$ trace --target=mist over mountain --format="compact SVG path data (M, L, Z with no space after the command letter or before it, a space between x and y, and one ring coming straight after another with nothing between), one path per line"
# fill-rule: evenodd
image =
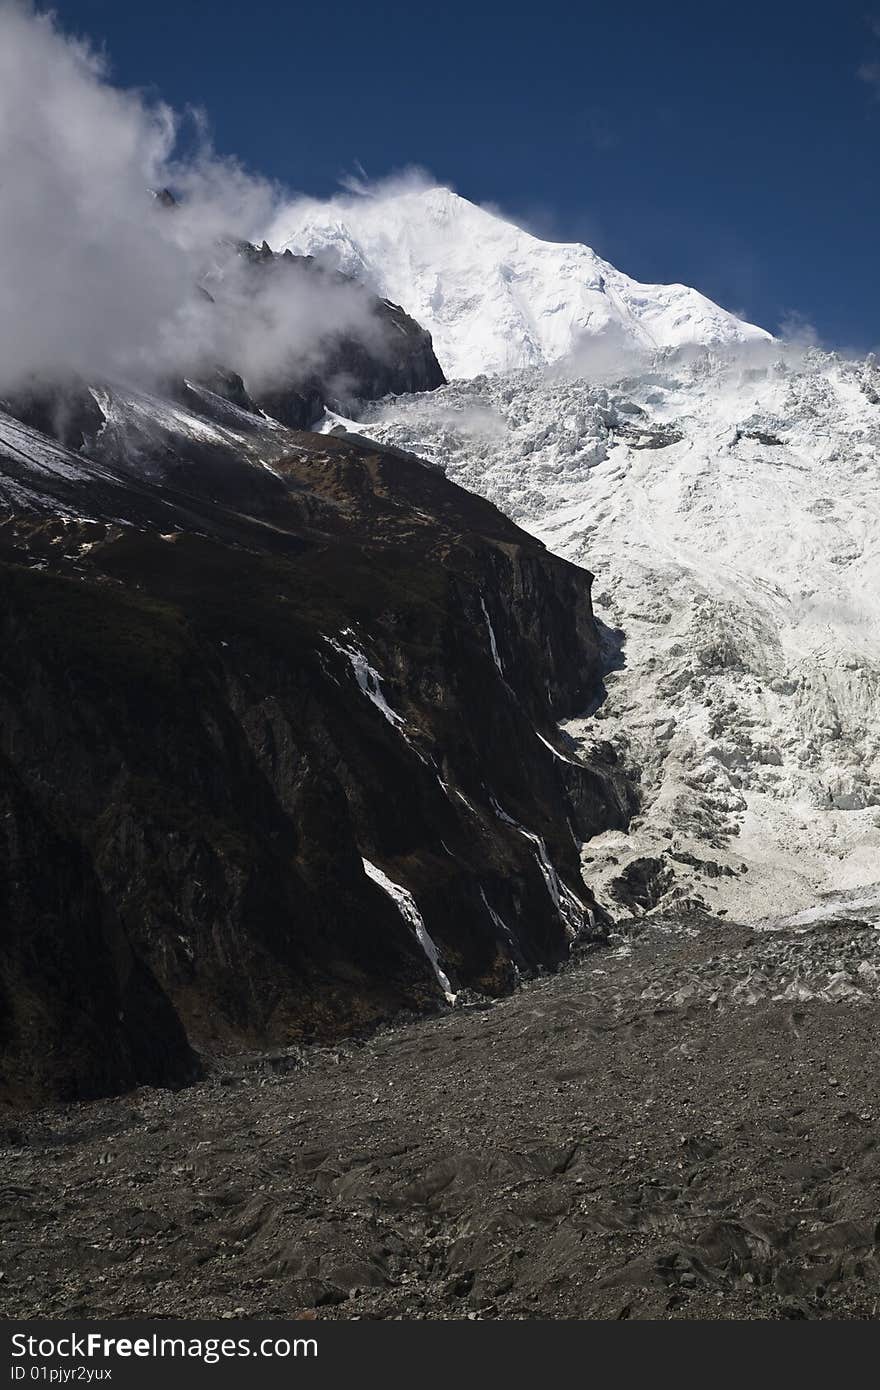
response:
M106 60L84 41L65 35L52 15L34 12L28 4L4 3L0 8L0 268L0 395L49 380L120 380L150 388L172 376L209 374L219 366L235 370L256 393L283 385L292 373L302 380L333 358L339 339L357 340L372 356L394 360L397 330L388 331L387 314L362 286L338 275L297 273L286 258L260 260L248 250L257 230L272 220L284 196L278 187L215 153L197 115L176 113L165 103L113 85Z

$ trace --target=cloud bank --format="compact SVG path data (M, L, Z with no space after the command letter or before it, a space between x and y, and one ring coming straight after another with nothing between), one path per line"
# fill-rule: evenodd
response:
M104 58L85 41L63 34L56 19L19 0L0 0L0 390L13 390L32 379L76 374L87 379L142 379L223 362L262 384L292 355L306 367L333 333L353 331L378 343L378 327L364 293L314 276L283 274L272 268L258 276L229 238L250 239L271 222L286 192L213 151L197 117L180 115L163 103L113 86ZM178 155L183 130L196 136L194 154ZM172 188L178 203L171 208L148 191Z

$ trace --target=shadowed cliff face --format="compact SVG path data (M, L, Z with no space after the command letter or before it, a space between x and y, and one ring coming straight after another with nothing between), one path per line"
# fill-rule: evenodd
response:
M446 1007L426 939L453 991L507 992L521 973L559 963L575 941L602 935L602 920L579 876L576 840L628 820L628 792L611 758L585 767L562 745L555 721L588 705L602 677L587 573L551 555L486 503L411 456L355 440L282 431L216 440L140 425L137 477L128 456L112 463L109 440L124 438L124 414L102 401L110 420L99 459L64 453L35 431L0 422L0 611L0 795L3 799L0 975L3 1051L1 1093L10 1100L89 1096L147 1083L183 1084L198 1070L197 1053L349 1033L403 1010ZM410 894L422 921L423 940L382 878Z

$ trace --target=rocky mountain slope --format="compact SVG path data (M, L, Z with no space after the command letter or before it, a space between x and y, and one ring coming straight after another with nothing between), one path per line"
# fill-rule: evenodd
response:
M877 496L880 443L880 375L874 362L851 362L820 352L759 345L739 353L661 354L601 384L563 374L517 373L454 384L435 394L402 399L373 412L360 427L384 441L423 452L457 481L486 495L556 552L597 572L597 612L607 629L607 697L591 719L567 726L583 748L608 739L641 784L642 808L626 832L605 832L584 847L587 878L619 912L639 912L688 893L747 919L809 907L817 894L875 882L880 845L880 519Z
M749 919L808 908L819 894L875 882L879 834L876 466L880 388L876 365L792 350L733 320L689 318L690 329L735 345L653 351L633 318L626 353L585 379L566 363L445 384L428 335L395 304L377 299L324 263L236 243L201 288L221 306L230 253L255 286L297 283L358 296L377 332L324 334L320 357L279 363L271 390L229 365L146 390L114 383L37 383L8 396L0 421L0 485L6 629L2 718L12 933L6 964L8 1095L80 1094L193 1075L199 1048L333 1033L467 991L504 992L520 974L558 963L607 921L577 872L619 918L687 902ZM488 216L450 196L417 195L422 215L440 220L444 247ZM103 982L88 1002L79 996L83 952L97 952ZM486 353L466 317L452 316L456 343ZM598 627L591 614L589 575L568 561L600 572ZM296 433L320 413L323 436ZM25 924L35 919L45 935L25 944Z
M522 973L563 961L574 943L602 936L604 920L579 876L578 842L628 820L632 800L609 748L581 762L555 726L597 699L603 672L587 572L556 558L485 502L408 453L297 432L193 383L172 399L109 388L85 393L101 422L78 453L9 414L0 414L0 779L2 1096L5 1102L102 1094L141 1084L181 1083L198 1073L198 1051L338 1035L407 1009L434 1009L459 990L505 993Z
M431 332L443 369L450 378L545 365L577 353L591 368L612 354L668 347L766 341L770 335L719 307L696 290L682 285L643 285L626 276L586 246L544 241L443 187L418 187L321 203L304 200L279 213L268 234L271 244L318 257L401 305Z

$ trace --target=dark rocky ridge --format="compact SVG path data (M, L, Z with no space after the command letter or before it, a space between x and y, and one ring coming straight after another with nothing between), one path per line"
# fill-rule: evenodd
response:
M236 381L233 399L244 407L261 409L291 428L309 429L327 406L346 413L356 413L360 403L393 394L431 390L445 384L445 378L433 351L431 335L397 305L374 295L348 276L320 264L314 257L274 253L265 241L259 249L244 241L237 244L238 253L247 264L257 291L264 277L297 277L301 283L316 283L331 292L341 292L363 306L366 320L373 326L367 337L351 332L328 332L307 365L294 358L279 372L277 381L268 386L241 380L241 391Z
M376 298L337 271L328 271L309 257L294 257L288 250L278 259L284 273L330 278L333 282L351 287L368 302L379 329L379 343L365 343L353 334L340 334L327 340L318 365L302 375L293 370L288 381L275 389L256 390L253 397L259 407L292 428L309 428L328 405L347 414L357 414L360 402L377 400L387 395L434 390L446 381L433 350L431 335L400 307L387 300Z
M588 705L602 677L586 573L554 557L485 502L412 458L350 439L300 434L241 419L218 440L169 425L160 411L150 427L107 400L93 459L66 453L31 428L0 449L0 795L3 801L0 975L1 1093L7 1102L95 1096L142 1084L182 1084L199 1072L198 1052L339 1036L406 1010L436 1008L443 1000L428 961L392 899L363 873L362 855L412 892L454 987L504 994L520 971L554 966L568 956L572 931L585 940L602 933L602 918L580 881L576 839L628 820L630 794L611 757L589 768L565 760L554 721ZM382 694L402 724L390 722L361 688L343 647L380 674ZM223 396L202 394L205 419L223 408ZM492 624L504 675L495 666L486 615Z
M287 361L278 361L272 374L251 380L243 364L232 362L209 369L194 366L192 375L223 400L254 415L263 412L293 429L310 429L328 407L346 414L356 414L361 404L389 395L433 390L446 382L433 350L431 335L399 306L376 296L348 276L327 268L309 256L275 255L264 241L261 249L239 240L228 244L227 253L237 260L239 294L258 296L276 281L282 294L288 279L309 290L315 300L334 296L349 306L360 327L319 330L315 324L310 331L308 353L291 353ZM67 448L92 450L105 422L86 381L35 381L19 386L0 403L16 417L57 440ZM192 388L181 380L163 382L161 392L192 406ZM200 413L206 411L203 398L195 406Z

